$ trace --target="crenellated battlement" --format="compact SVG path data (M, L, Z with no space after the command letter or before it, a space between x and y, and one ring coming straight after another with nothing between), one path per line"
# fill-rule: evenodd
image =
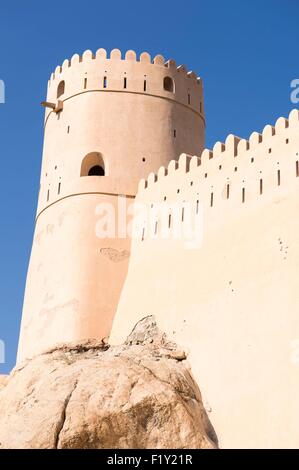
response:
M299 178L299 110L292 110L288 119L279 118L274 126L266 125L261 134L253 131L248 140L230 134L224 142L218 142L214 145L213 150L205 149L199 157L182 153L178 160L171 160L167 167L161 166L157 173L150 173L147 179L140 180L136 200L152 211L159 206L161 210L158 214L152 213L155 223L155 236L159 236L159 227L168 227L170 231L176 228L170 221L174 204L178 210L178 225L185 226L184 215L187 205L191 216L197 218L200 206L207 220L212 220L214 224L223 219L225 213L227 217L233 217L245 208L251 209L257 205L270 204L287 196L288 192L292 191L298 186ZM153 220L145 218L139 227L139 242L151 239Z
M154 185L164 184L166 180L180 175L189 173L190 177L195 176L210 180L213 185L211 179L214 171L218 173L226 169L237 173L241 166L250 160L252 166L260 167L262 163L262 159L269 161L269 155L275 154L278 147L292 144L290 138L292 134L297 135L297 139L296 144L299 144L299 111L295 109L290 112L288 119L282 117L278 118L274 126L266 125L261 133L253 132L247 140L231 134L226 138L225 143L217 141L212 149L204 149L200 156L193 156L185 154L181 155L178 161L171 160L167 168L161 167L156 174L151 173L147 179L142 179L139 183L139 195L145 191L150 191ZM276 159L273 165L278 165Z
M176 70L179 73L184 74L188 78L196 80L198 84L201 82L201 78L196 75L193 71L187 71L184 65L177 66L176 62L172 59L165 60L163 56L159 54L152 59L149 53L143 52L137 57L136 51L128 50L122 57L122 52L118 49L114 49L108 54L106 50L101 48L94 53L90 50L86 50L82 55L74 54L71 59L66 59L61 66L57 66L50 79L49 84L56 79L60 78L61 73L70 67L79 63L89 62L92 60L114 60L131 61L150 64L165 67L172 70Z
M70 59L66 59L62 65L57 66L48 83L48 101L53 102L59 97L62 101L85 91L119 91L159 96L177 101L204 115L202 93L202 80L192 71L188 71L184 65L177 65L173 59L166 60L162 55L158 54L152 59L149 53L143 51L138 57L135 51L129 49L123 56L119 49L114 49L108 54L106 50L101 48L95 53L87 49L82 55L76 54ZM57 88L63 83L61 90Z

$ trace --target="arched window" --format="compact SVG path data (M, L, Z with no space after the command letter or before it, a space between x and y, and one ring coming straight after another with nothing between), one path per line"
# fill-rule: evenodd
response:
M105 174L104 168L99 165L94 165L96 166L91 167L88 173L88 176L104 176Z
M65 90L65 81L61 81L58 86L57 89L57 98L58 98L64 94Z
M86 176L105 176L105 166L104 161L102 155L98 152L91 152L85 156L82 162L80 175L81 177Z
M164 86L164 90L174 93L174 81L171 77L167 76L165 77L164 78L164 83L163 81Z

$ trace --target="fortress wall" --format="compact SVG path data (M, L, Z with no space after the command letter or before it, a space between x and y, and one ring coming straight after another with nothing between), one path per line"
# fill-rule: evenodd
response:
M49 201L40 201L37 212L37 216L38 216L49 207L57 203L64 198L89 194L108 194L117 196L118 194L130 197L135 197L137 190L137 183L133 180L132 182L127 178L118 178L107 176L100 178L96 176L87 176L78 178L68 181L64 181L58 178L51 186L53 192L50 193Z
M119 236L117 222L121 210L117 195L94 193L85 193L78 196L67 197L52 205L40 214L37 220L27 280L27 285L33 286L25 295L18 356L18 362L51 348L58 344L90 338L100 339L108 336L119 299L119 294L126 276L130 249L130 239ZM112 222L116 219L115 231L107 227L107 237L98 237L98 222L104 219L114 209L116 216L112 216ZM134 198L122 198L127 208ZM104 210L100 205L104 204ZM109 211L105 209L109 205Z
M0 377L0 392L1 390L1 389L5 387L6 383L7 383L8 375L1 374Z
M297 447L299 403L296 396L299 385L299 379L296 349L299 337L299 286L298 275L299 253L298 235L299 225L299 173L298 169L299 147L299 111L293 110L287 120L280 118L274 127L266 126L262 134L253 133L248 142L229 135L225 144L217 143L212 152L206 149L199 158L182 156L179 163L171 162L167 170L161 168L158 173L141 182L136 202L144 203L150 208L156 202L184 205L184 201L190 202L195 214L198 200L202 212L199 217L203 224L203 239L201 244L190 245L187 238L175 239L163 239L161 234L162 218L158 220L156 238L150 237L149 223L141 219L140 234L133 244L128 274L114 322L110 339L112 343L122 342L141 317L155 314L161 327L168 335L187 349L192 370L200 386L210 418L218 435L221 447ZM227 183L231 187L227 199ZM214 196L211 208L211 192Z

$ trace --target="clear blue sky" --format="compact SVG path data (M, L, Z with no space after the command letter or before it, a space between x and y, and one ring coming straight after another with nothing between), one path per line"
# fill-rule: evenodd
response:
M138 53L145 50L154 55L161 52L166 58L173 58L204 78L207 127L207 146L212 146L216 140L223 140L229 132L246 138L253 130L261 130L265 124L274 122L281 115L287 115L294 106L290 100L290 81L299 77L298 47L299 43L299 0L208 0L120 1L112 2L96 0L72 1L12 1L0 4L0 78L6 83L6 104L0 104L0 150L2 174L0 188L1 220L0 237L0 338L6 343L6 363L0 367L0 372L5 373L14 365L27 266L32 240L42 150L43 112L39 102L45 98L46 83L50 74L64 59L88 49L96 51L100 46L110 50L116 47L122 50L133 49Z

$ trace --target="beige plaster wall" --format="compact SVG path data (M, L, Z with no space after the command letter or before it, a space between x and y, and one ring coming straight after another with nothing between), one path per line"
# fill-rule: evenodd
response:
M161 239L160 229L163 221L158 219L158 233L155 239L149 237L148 225L144 224L144 233L133 244L128 274L114 322L110 342L115 343L122 341L138 320L147 315L156 315L161 326L171 337L187 349L193 372L200 386L206 406L222 447L226 448L245 447L298 447L299 420L299 404L297 398L299 387L298 337L299 283L298 276L299 254L298 236L299 226L299 174L298 170L299 150L299 112L294 110L287 120L280 118L274 127L266 126L262 134L253 133L248 142L229 135L225 144L217 143L212 151L205 150L200 159L182 156L178 166L171 162L167 176L161 167L156 182L152 174L146 182L142 181L136 201L150 206L156 202L165 204L191 202L195 214L198 200L202 208L203 236L202 245L191 248L186 239ZM263 191L260 195L260 179L263 179ZM230 184L229 199L226 184ZM211 208L211 193L214 202Z
M8 375L0 375L0 391L1 389L1 388L5 386L8 378Z
M97 222L101 219L95 210L100 203L110 203L115 209L117 219L118 205L117 196L97 193L88 193L70 196L51 206L40 215L37 221L27 280L27 285L24 304L18 355L18 361L52 347L57 343L80 340L86 338L104 338L109 334L113 317L116 309L119 296L127 271L127 266L130 249L130 238L120 239L116 236L112 238L98 238L96 230ZM94 179L98 177L88 177Z

